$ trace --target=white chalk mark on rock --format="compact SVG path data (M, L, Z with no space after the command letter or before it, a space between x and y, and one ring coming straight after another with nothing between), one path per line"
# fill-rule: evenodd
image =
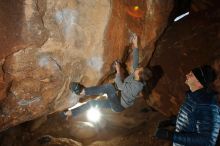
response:
M103 61L101 57L92 57L91 59L87 60L87 63L89 66L97 71L100 71L103 65Z
M79 13L75 10L71 9L62 9L64 10L57 11L55 15L55 19L58 25L60 25L63 30L64 36L67 41L71 36L72 38L73 32L75 29L76 21L78 14Z
M41 98L40 96L35 96L35 97L28 99L23 99L18 102L19 105L22 106L26 106L31 104L35 102L39 102Z

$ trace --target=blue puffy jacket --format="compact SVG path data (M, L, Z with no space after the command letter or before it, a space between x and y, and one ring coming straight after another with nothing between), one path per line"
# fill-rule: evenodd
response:
M183 104L180 108L176 123L176 127L173 139L173 146L215 146L216 141L218 136L220 126L220 122L219 107L217 103L217 97L215 93L213 92L207 92L206 89L201 89L194 92L189 92L186 94L186 98L184 103Z

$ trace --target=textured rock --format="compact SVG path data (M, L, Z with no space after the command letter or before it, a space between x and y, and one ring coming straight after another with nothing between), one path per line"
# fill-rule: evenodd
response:
M33 137L38 137L43 135L48 134L58 137L64 137L81 140L88 139L95 137L97 134L97 128L91 123L78 120L74 119L76 118L71 118L71 117L67 120L63 117L58 114L55 114L46 121L41 125L37 128L33 129L32 134ZM34 123L29 123L30 127L32 127L36 124Z
M146 121L147 121L146 117L145 117L147 112L141 112L142 108L147 108L144 99L138 99L136 103L133 108L129 108L129 109L121 113L115 113L110 110L111 109L101 110L101 114L102 116L100 121L96 124L88 121L86 114L86 112L80 114L80 115L72 117L69 117L68 120L58 114L55 114L48 118L44 123L40 121L45 118L41 118L36 122L32 122L28 124L31 127L36 127L37 123L41 122L42 124L39 128L35 128L32 132L34 137L38 137L42 135L49 134L58 137L66 137L74 139L79 139L82 141L88 141L92 139L96 139L103 135L103 136L110 135L112 131L117 129L121 129L120 133L123 133L137 126ZM27 128L29 129L33 129L34 128ZM110 129L112 128L113 130Z
M102 1L98 0L89 2L85 1L62 0L58 1L49 0L45 1L31 0L26 0L15 3L11 1L1 1L0 4L4 11L1 14L1 32L3 40L0 50L6 52L1 54L2 62L1 60L2 71L0 71L1 78L1 108L0 129L4 129L49 113L51 113L75 105L78 101L78 97L69 93L68 87L70 81L81 81L90 84L95 84L102 74L101 70L103 63L103 43L102 41L110 13L110 2L106 0ZM8 14L12 16L6 18Z
M43 136L38 138L38 139L28 145L35 146L39 146L43 145L48 146L82 146L82 144L78 142L71 139L63 138L56 138L49 135L45 135Z
M61 116L57 113L49 116L47 121L43 122L45 118L43 117L39 119L34 122L28 122L22 126L19 125L6 131L4 131L4 135L8 135L2 138L4 145L12 136L14 141L9 143L11 144L15 143L20 144L39 145L39 142L46 142L43 144L51 144L53 138L47 137L50 135L59 139L65 138L71 142L71 139L76 140L86 145L125 145L154 145L152 146L161 145L167 146L169 143L163 141L159 141L153 138L153 136L159 121L165 118L164 116L157 112L151 111L150 108L148 112L146 109L147 107L143 99L139 99L132 108L130 108L121 113L116 113L109 110L101 110L102 116L101 120L97 123L93 123L88 121L86 117L86 112L81 114L77 116L71 117L67 120ZM37 128L35 126L42 122L42 125ZM11 132L8 131L11 130Z
M141 61L145 58L147 63L154 49L154 43L163 31L166 26L169 14L172 9L172 4L173 0L165 1L137 1L137 4L132 1L104 0L85 1L87 0L55 0L20 0L15 3L11 0L8 1L4 0L0 2L0 27L0 31L2 44L0 48L1 55L0 55L2 70L0 70L0 95L1 105L0 130L55 112L60 111L74 105L78 102L78 97L70 93L68 86L71 81L79 81L88 86L96 84L101 78L107 74L110 67L111 62L117 58L121 58L124 55L126 43L128 45L129 31L136 32L141 39L141 45L143 49ZM127 7L132 7L138 4L143 14L137 19L127 12Z
M150 98L149 103L156 108L158 108L163 114L169 115L176 114L178 110L180 105L184 99L184 93L187 89L185 83L185 74L189 72L192 68L198 66L202 64L212 64L216 57L220 55L220 45L219 38L220 30L219 32L220 22L220 13L219 9L215 10L202 12L195 14L193 14L175 23L169 27L161 38L159 42L152 60L151 65L160 65L162 68L164 73L162 77L159 81L157 85ZM217 61L215 67L219 72L219 68Z
M108 28L106 32L105 42L105 52L104 50L105 58L105 66L109 66L112 62L114 60L117 58L128 61L125 63L128 65L129 71L131 65L129 51L126 51L125 46L129 45L129 35L133 32L139 36L140 40L140 48L144 48L140 50L140 59L143 65L147 64L155 48L154 46L156 41L167 26L168 18L171 11L173 7L173 0L163 1L162 0L156 1L146 0L148 1L136 0L138 1L127 0L123 1L113 0L112 13L111 17L108 24ZM134 17L134 16L129 14L128 9L129 8L134 10L135 6L138 6L140 11L144 11L143 15L139 18ZM103 72L106 73L109 68L103 68ZM126 55L128 56L126 60Z
M164 140L160 140L154 137L154 133L157 126L158 122L162 119L160 114L158 113L150 113L145 117L148 118L148 119L146 123L143 123L136 127L131 129L131 130L126 132L126 134L118 134L120 133L119 130L121 130L119 127L117 132L117 130L116 129L116 133L107 137L106 139L97 140L88 146L110 146L114 145L118 146L122 145L123 146L163 146L169 146L171 145L170 141Z

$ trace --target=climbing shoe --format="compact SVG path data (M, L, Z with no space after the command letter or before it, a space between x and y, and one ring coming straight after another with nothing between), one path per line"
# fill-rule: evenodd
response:
M71 82L69 87L71 91L78 95L80 95L80 94L84 88L84 86L77 82Z

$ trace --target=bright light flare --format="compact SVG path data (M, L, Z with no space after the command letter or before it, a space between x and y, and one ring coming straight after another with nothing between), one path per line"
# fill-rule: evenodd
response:
M179 20L188 15L189 15L189 12L187 12L179 16L174 19L175 22Z
M94 122L98 122L100 120L101 116L101 114L98 108L93 108L95 107L91 108L87 111L87 117L89 121Z
M139 8L139 6L134 6L134 10L137 11Z

